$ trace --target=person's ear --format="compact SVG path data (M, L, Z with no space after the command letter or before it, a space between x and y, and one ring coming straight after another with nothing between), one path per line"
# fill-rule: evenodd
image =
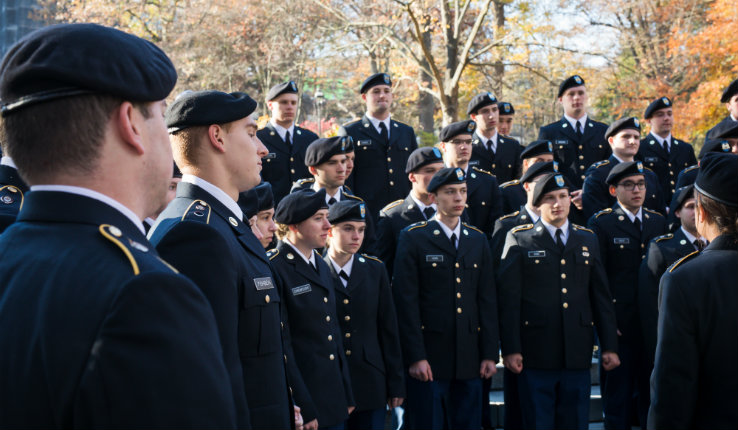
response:
M612 185L609 185L608 189L611 196L615 197L617 196L616 191L616 186Z
M143 123L146 119L142 113L129 102L123 102L116 110L112 118L119 136L128 147L139 155L143 155L145 151L144 138L142 134L143 127Z
M214 148L219 152L225 152L225 143L224 139L225 131L220 125L215 124L208 126L208 137L210 145Z

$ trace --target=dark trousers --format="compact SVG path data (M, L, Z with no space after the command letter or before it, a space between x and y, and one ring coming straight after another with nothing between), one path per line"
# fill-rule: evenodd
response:
M456 430L479 429L481 425L481 379L441 381L422 382L407 375L407 398L405 410L405 429L434 430L454 429Z
M610 371L605 371L600 364L600 375L605 429L612 430L631 429L631 419L636 413L641 427L645 428L650 401L648 364L643 349L628 343L619 342L618 351L620 366Z
M508 369L504 367L504 394L504 430L523 430L522 412L521 409L518 382L519 375L514 373Z
M551 370L523 369L518 378L518 384L523 423L523 428L540 430L545 429L576 429L587 430L589 423L589 405L591 390L589 370Z
M372 410L356 411L352 412L346 422L345 429L348 430L383 430L385 422L386 408L381 408Z
M320 422L318 422L319 426L319 430L344 430L345 428L345 422L341 422L341 423L329 426L320 426Z

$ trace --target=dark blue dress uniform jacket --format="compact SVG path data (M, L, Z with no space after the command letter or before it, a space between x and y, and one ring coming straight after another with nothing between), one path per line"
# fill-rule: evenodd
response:
M467 173L466 179L467 185L467 206L464 217L465 221L482 231L488 238L491 236L494 226L495 220L503 215L502 204L502 199L500 194L499 185L495 176L488 172L476 167L470 167Z
M262 169L261 176L263 181L271 182L273 192L275 208L283 197L288 194L293 183L300 179L312 177L305 163L305 152L310 143L319 138L316 134L308 130L294 125L294 136L290 136L291 146L284 142L270 122L264 128L257 131L257 136L269 151L268 155L262 159Z
M527 195L522 183L517 179L502 183L499 186L503 204L503 213L508 214L514 212L518 208L526 204L527 200Z
M643 208L642 214L642 231L638 230L621 207L616 203L613 207L604 210L594 215L589 222L589 226L597 235L602 260L607 274L609 286L617 317L618 327L622 334L618 339L622 342L641 346L641 334L638 316L637 296L638 286L638 274L640 266L646 254L646 246L652 239L668 232L665 219L660 213Z
M495 268L499 268L506 240L507 234L510 230L517 226L531 223L532 219L525 205L521 205L517 211L508 214L496 220L492 236L490 240L490 247L495 265ZM496 275L501 274L497 270Z
M648 421L648 429L735 429L738 425L738 328L738 289L735 282L738 277L738 246L734 236L723 235L714 239L701 254L694 253L672 266L662 277L655 367L651 379L651 404Z
M406 368L420 360L428 360L435 380L478 379L481 360L498 360L498 342L499 338L495 282L489 271L493 261L486 238L481 231L462 223L456 250L436 220L415 224L403 230L400 235L392 285L397 308L403 357Z
M379 210L392 201L403 198L410 192L411 186L405 170L409 156L417 147L416 137L412 127L394 120L390 120L391 124L389 132L389 145L385 143L367 117L363 116L360 120L348 123L339 130L339 135L347 135L353 138L355 150L355 161L354 170L346 182L356 195L364 199L372 216L376 218Z
M403 200L397 200L384 207L380 212L377 233L377 239L374 250L377 255L385 264L391 278L393 271L395 254L397 247L397 241L402 230L408 226L418 222L425 221L425 217L416 204L412 197L409 195Z
M388 398L405 397L404 375L396 313L386 270L382 262L371 256L357 254L353 258L352 272L345 288L342 284L328 256L323 257L335 280L336 311L341 331L346 358L348 363L357 411L384 409Z
M159 217L150 237L162 257L197 284L211 303L217 320L225 357L233 378L234 396L245 409L240 417L246 421L244 425L256 428L289 428L293 420L286 377L281 329L280 298L265 251L247 224L234 218L233 213L210 194L196 185L182 182L177 187L177 196Z
M317 272L287 243L279 242L277 247L268 253L282 296L284 332L291 348L287 355L287 361L294 360L298 366L288 366L288 377L296 403L300 408L305 423L317 418L320 427L336 425L343 422L348 416L348 406L355 406L348 366L341 338L342 334L337 320L334 281L330 269L316 253Z
M681 258L695 251L694 245L689 242L681 229L677 229L674 234L669 234L657 237L651 241L648 247L646 258L640 266L638 284L638 306L645 350L647 354L648 362L652 364L655 353L658 316L658 304L659 284L661 277L669 266Z
M643 161L645 166L654 172L659 180L659 184L663 194L664 201L668 204L671 200L673 194L676 188L676 183L679 172L689 166L696 164L697 160L692 145L682 140L672 138L671 141L670 151L667 153L654 137L649 134L645 139L641 140L639 149L636 159Z
M23 206L24 196L28 191L29 187L20 177L16 169L12 167L4 165L0 165L0 234L11 224L15 221L18 213Z
M724 118L717 124L710 129L706 134L705 140L713 139L716 132L715 130L721 125L725 123L729 123L733 125L737 122L732 119L730 115L729 115Z
M615 316L604 270L599 254L599 248L596 236L589 230L570 223L567 241L563 253L559 250L550 234L539 219L538 223L519 226L508 232L500 269L500 317L503 355L522 353L525 368L555 370L565 369L576 370L590 369L594 339L593 325L595 326L602 350L617 352L617 340Z
M554 145L555 158L560 164L560 170L577 188L581 188L585 177L585 172L588 167L597 161L607 159L611 154L611 149L604 135L608 127L603 123L591 120L589 116L583 128L583 134L580 138L565 118L540 128L538 140L550 140Z
M476 133L473 137L472 153L469 165L491 172L497 179L501 183L507 182L519 176L522 160L519 158L523 148L517 140L507 136L503 136L498 133L498 139L495 153L488 150L481 142L480 138Z
M0 238L0 351L0 428L236 428L235 413L230 384L217 334L216 322L207 300L193 283L165 263L135 225L121 213L106 204L90 198L63 192L36 191L28 194L18 220Z

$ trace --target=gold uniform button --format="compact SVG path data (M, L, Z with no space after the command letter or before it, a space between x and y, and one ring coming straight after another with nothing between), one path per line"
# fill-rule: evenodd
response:
M584 158L583 154L582 156L581 154L579 157L580 160L583 160Z
M613 299L612 302L615 303L616 303L616 299Z
M476 263L472 266L475 268L479 267L478 266Z
M335 358L334 354L330 354L329 357L330 360L334 360Z
M332 341L333 339L332 335L328 335L327 338L329 341Z
M497 166L494 164L492 164L492 168L495 168Z
M529 324L528 320L527 322L526 320L524 323L525 326L528 326Z
M580 144L578 147L579 150L582 150L583 148L582 144L581 146Z
M387 162L391 162L391 157L388 157L387 160Z
M326 322L330 322L330 318L331 320L330 316L326 316Z
M270 296L268 295L265 296L265 301L266 303L270 303Z
M351 333L347 333L349 332L345 333L345 337L348 338L352 337L351 336Z
M562 293L565 294L568 292L567 288L562 288Z
M569 303L564 302L563 304L563 308L567 309L569 305L567 304Z
M487 203L483 201L481 202L482 206L485 206L486 204Z
M290 169L290 172L293 174L295 174L295 170L294 169Z
M456 269L457 268L461 267L460 266L458 262L456 263L455 264Z
M566 274L564 273L562 273L561 276L562 279L566 279Z
M392 174L393 173L393 169L389 169L389 173Z
M560 263L562 264L560 265L564 265L566 264L566 260L565 259L561 259Z
M351 350L346 350L345 353L346 356L350 356L351 354Z
M345 304L349 304L349 300L348 299L344 299L343 302Z
M580 170L584 170L585 168L585 166L583 165L578 166L580 167Z
M461 283L461 279L458 277L457 276L456 281L457 283Z
M323 298L324 303L327 303L328 302L328 298L326 297Z
M344 318L345 321L350 321L350 319L351 319L349 315L346 315Z
M293 162L294 160L294 158L292 157L290 157L290 161Z
M459 292L457 292L456 297L460 299L461 297L461 293Z
M390 186L394 186L394 181L390 181L389 184Z
M432 267L437 267L437 263L433 262L435 263L432 263Z
M583 180L587 177L585 175L581 175L581 179Z
M457 313L460 314L462 313L462 308L458 307L460 308L457 308Z
M668 163L668 167L671 167L673 165L670 163Z

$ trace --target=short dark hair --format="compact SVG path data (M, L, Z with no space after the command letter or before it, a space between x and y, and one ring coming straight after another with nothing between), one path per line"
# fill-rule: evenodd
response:
M92 173L98 159L107 124L113 111L123 103L122 99L113 96L94 94L69 97L29 106L2 118L2 138L6 149L26 181L33 184L46 182L50 178L64 171L73 171L83 174ZM134 103L134 105L147 119L151 116L146 104Z
M704 209L707 221L716 225L720 234L732 235L738 241L738 209L719 202L703 194L695 189L695 200L698 206Z
M197 165L199 159L198 154L204 144L203 141L209 139L208 135L210 126L195 126L186 128L171 134L172 142L177 149L183 165ZM228 134L233 123L226 123L224 124L217 124Z

